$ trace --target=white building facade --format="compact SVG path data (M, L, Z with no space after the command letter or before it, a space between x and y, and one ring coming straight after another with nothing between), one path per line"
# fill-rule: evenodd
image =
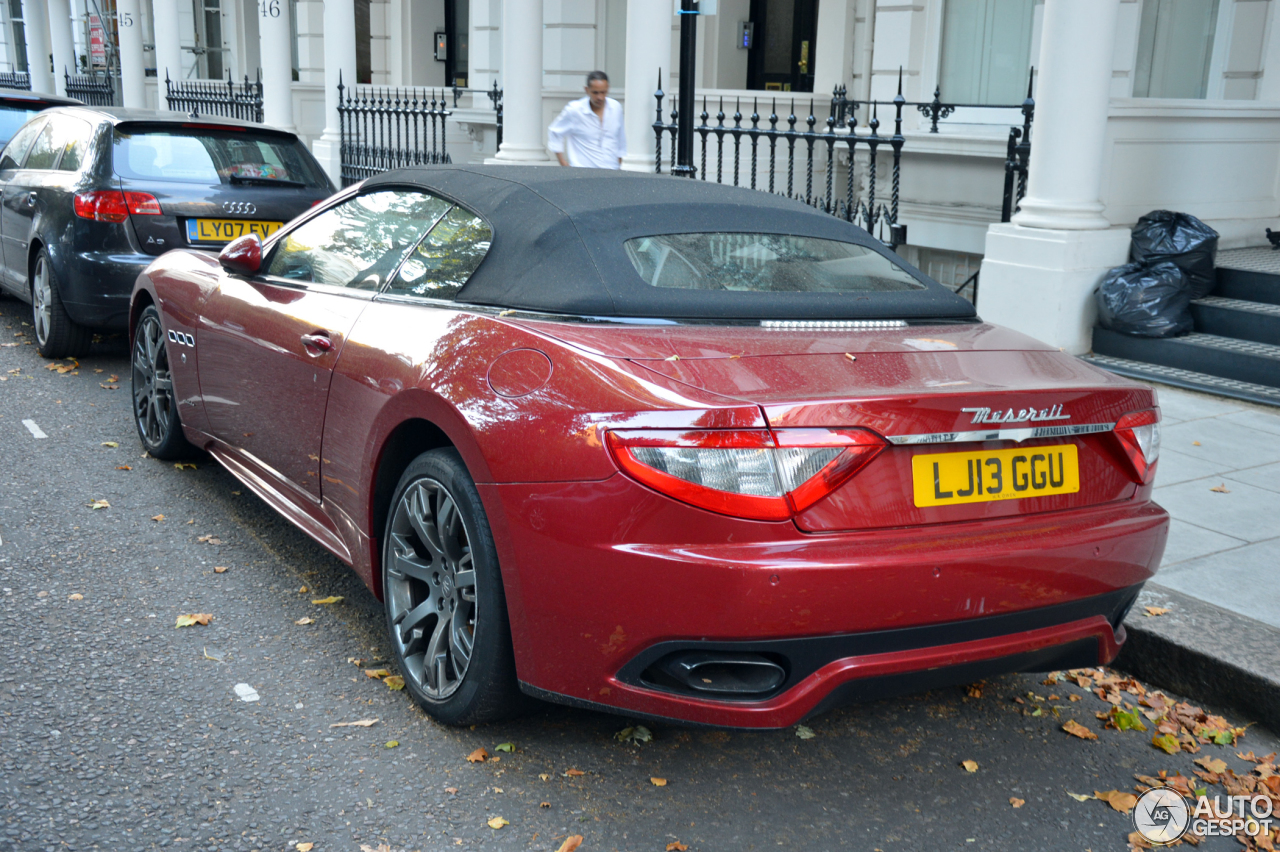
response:
M700 16L695 86L715 103L809 114L825 121L833 87L843 84L853 99L890 101L900 84L906 101L964 103L929 132L928 119L912 108L905 113L900 218L909 233L903 255L947 283L957 284L981 266L980 313L1075 352L1087 351L1093 319L1089 294L1102 272L1126 260L1129 226L1151 209L1173 209L1195 214L1222 233L1222 247L1257 245L1280 213L1280 0L714 0L714 14ZM163 106L163 79L263 78L267 122L296 129L333 174L338 168L336 83L383 86L504 90L503 146L497 151L493 112L483 94L464 94L452 116L450 153L454 161L554 163L546 149L546 126L567 101L580 95L588 71L605 70L626 113L629 169L653 170L654 115L659 74L670 105L678 88L678 21L672 0L0 0L0 71L30 71L34 89L62 87L61 68L90 70L95 14L118 54L125 105ZM1033 68L1036 105L1028 193L1012 223L999 223L1008 127L1014 124Z

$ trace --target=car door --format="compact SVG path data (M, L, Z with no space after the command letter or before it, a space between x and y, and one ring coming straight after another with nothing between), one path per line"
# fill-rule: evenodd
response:
M262 272L249 278L221 272L218 289L205 301L196 337L200 388L212 434L268 476L293 487L299 496L317 503L320 498L320 450L325 408L333 366L356 319L410 250L451 205L417 190L382 189L352 197L303 221L271 242Z
M3 279L7 288L15 292L24 292L27 275L27 260L25 252L26 229L30 220L24 216L28 190L24 189L27 175L23 165L34 142L48 123L48 118L41 118L24 125L10 141L0 156L0 254L2 254L4 270ZM22 251L15 248L18 242L22 242Z

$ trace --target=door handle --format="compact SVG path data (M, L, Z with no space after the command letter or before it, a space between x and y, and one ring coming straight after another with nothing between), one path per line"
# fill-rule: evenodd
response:
M311 334L305 334L301 336L301 340L306 347L318 354L326 353L333 350L334 344L328 335L322 332Z
M35 207L37 203L37 193L33 191L29 192L26 198L26 203L28 207Z

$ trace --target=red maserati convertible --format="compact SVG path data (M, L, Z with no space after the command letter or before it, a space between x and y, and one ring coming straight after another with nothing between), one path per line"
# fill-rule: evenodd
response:
M391 646L410 693L434 717L456 725L496 719L517 710L525 695L638 716L739 727L785 727L840 703L997 675L1108 663L1124 641L1123 617L1162 558L1169 517L1151 498L1161 419L1154 392L975 316L973 308L846 222L774 195L666 177L515 166L423 168L387 173L341 193L262 241L249 234L214 254L171 250L139 276L130 312L135 423L146 450L164 459L202 448L270 505L353 567L384 604Z

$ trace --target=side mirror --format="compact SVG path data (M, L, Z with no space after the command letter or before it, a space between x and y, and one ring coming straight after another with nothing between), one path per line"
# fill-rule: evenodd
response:
M244 275L254 275L260 270L262 262L262 245L260 237L256 234L251 233L235 239L223 248L219 254L219 261L223 268L232 273Z

